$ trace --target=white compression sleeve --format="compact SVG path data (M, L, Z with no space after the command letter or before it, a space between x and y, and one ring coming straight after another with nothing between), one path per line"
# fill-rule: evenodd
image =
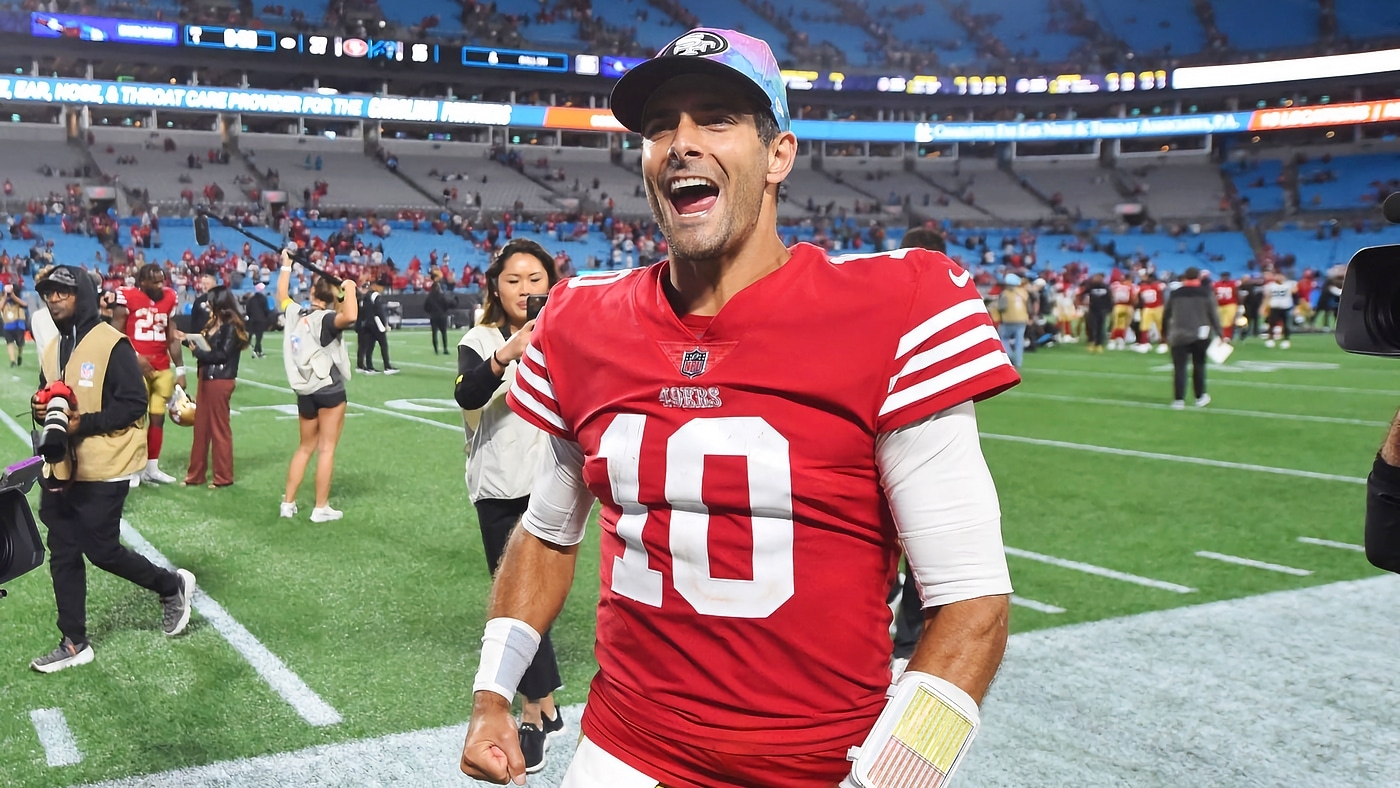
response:
M522 527L544 541L563 546L577 545L583 538L586 524L595 498L584 483L582 475L584 456L580 446L575 442L549 436L547 449L541 456L527 510L521 521Z
M934 607L974 598L1012 593L1001 534L1001 517L995 485L982 455L973 405L970 401L877 437L877 456L882 482L908 562L919 585L924 608Z

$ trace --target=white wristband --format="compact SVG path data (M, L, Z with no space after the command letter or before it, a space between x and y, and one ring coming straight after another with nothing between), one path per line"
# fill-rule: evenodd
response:
M498 617L487 621L482 638L481 659L472 692L485 690L497 693L509 702L513 702L519 683L535 656L541 641L541 636L528 624L518 619Z

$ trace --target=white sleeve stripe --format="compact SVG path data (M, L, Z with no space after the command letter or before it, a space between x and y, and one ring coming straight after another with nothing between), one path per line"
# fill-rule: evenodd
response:
M890 382L890 390L893 391L898 380L923 370L987 341L1000 342L1000 337L991 325L980 324L926 351L912 356L901 370Z
M939 332L961 320L977 314L986 314L986 306L979 300L963 300L928 319L904 335L900 340L895 358L901 358Z
M520 384L518 378L516 384L512 387L511 392L519 402L546 422L562 431L568 431L561 417L542 404Z
M878 414L882 416L918 401L938 395L944 391L984 373L1009 364L1009 359L1003 349L999 348L994 351L978 357L933 377L893 393L887 397Z
M526 347L525 355L542 369L547 371L547 366L544 355L532 343Z
M558 405L554 391L550 382L536 374L527 364L518 364L516 370L517 378L522 378L537 392Z

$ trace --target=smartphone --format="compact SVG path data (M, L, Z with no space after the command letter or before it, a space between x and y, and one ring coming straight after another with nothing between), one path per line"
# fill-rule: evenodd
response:
M548 293L544 294L535 294L527 296L527 321L536 319L544 307L548 298Z

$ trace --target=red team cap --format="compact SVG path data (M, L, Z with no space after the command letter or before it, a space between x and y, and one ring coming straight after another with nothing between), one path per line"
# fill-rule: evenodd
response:
M754 98L769 109L781 132L790 130L790 114L786 89L779 66L767 42L732 30L697 28L686 33L666 46L653 58L628 71L613 88L610 103L614 116L627 129L641 134L644 109L654 92L669 79L686 74L700 74L719 77L738 83Z

